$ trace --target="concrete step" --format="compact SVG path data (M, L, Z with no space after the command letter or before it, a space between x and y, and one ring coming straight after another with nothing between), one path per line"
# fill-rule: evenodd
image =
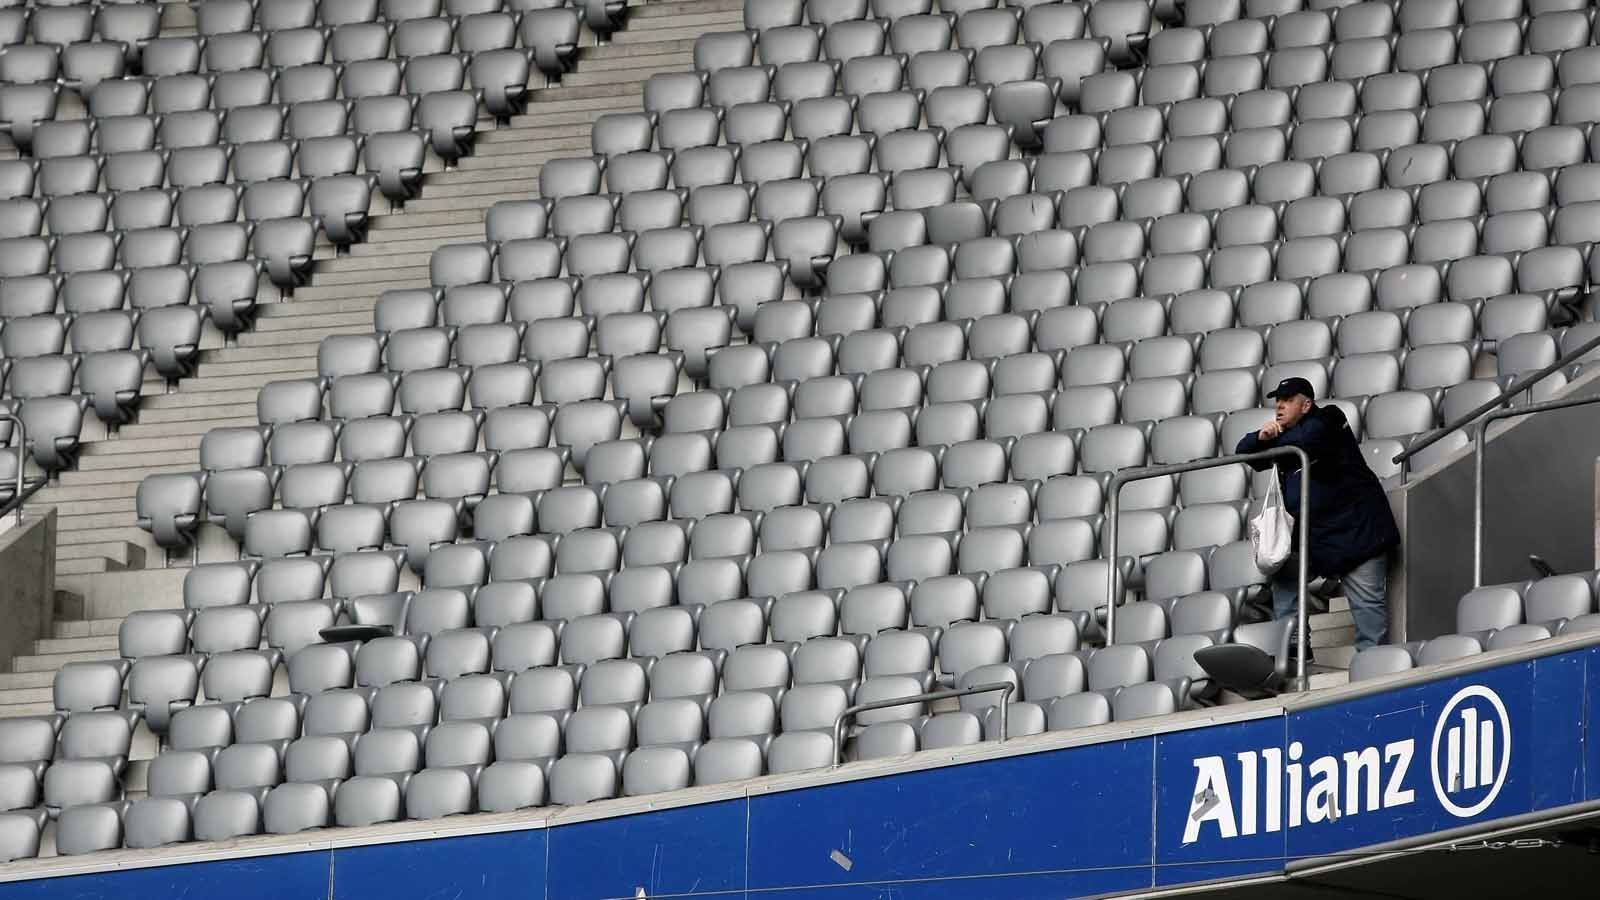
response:
M59 584L82 597L82 612L80 618L91 620L106 619L118 620L136 610L177 608L182 606L182 588L184 577L189 571L188 567L157 568L106 574L75 575L57 579Z
M564 78L562 84L564 89L577 90L594 86L624 85L637 90L642 90L642 82L654 74L683 72L693 67L685 64L683 54L672 54L664 57L643 57L639 58L654 60L653 64L645 66L633 66L574 72Z
M473 239L482 235L483 228L482 215L471 215L471 222L408 225L404 216L397 217L400 221L364 244L352 246L352 254L363 252L377 253L381 251L398 252L395 248L426 240L434 240L442 243ZM418 218L424 218L428 214L419 214ZM510 148L516 145L497 145ZM435 212L435 216L445 214Z
M349 325L371 325L371 309L370 305L365 309L349 309L325 312L309 308L298 310L295 314L266 317L258 319L253 330L255 334L310 330ZM318 302L349 303L360 298L347 298L342 300Z
M181 382L179 391L163 397L171 397L170 405L184 405L184 401L198 396L219 397L229 396L242 389L250 390L248 398L232 398L227 402L237 402L241 399L254 399L261 385L269 381L311 377L317 374L316 357L292 357L281 365L272 366L262 363L246 364L260 370L228 375L206 371L199 377Z
M580 71L588 61L611 60L638 54L671 53L692 53L695 42L693 38L668 39L634 42L613 42L605 46L583 48L580 54ZM637 33L641 38L648 34L657 36L652 30L640 29Z
M359 296L368 292L367 286L374 281L373 270L383 270L382 280L394 280L403 277L427 277L427 260L396 254L394 259L385 261L369 257L348 256L329 260L319 264L318 272L313 283L312 288L358 285L361 289L322 297L302 298L298 291L295 296L302 299L327 299L341 297Z
M738 13L728 14L711 14L685 15L673 23L672 27L662 27L645 30L620 32L615 37L614 43L625 45L645 45L693 39L704 33L711 32L740 30L742 26L742 15Z
M391 233L418 228L430 228L455 225L481 225L481 217L466 211L451 211L427 214L417 212L409 206L403 209L374 218L369 229L369 241L375 241ZM515 130L508 128L486 134L480 141L503 134L513 134Z
M1347 671L1334 670L1332 671L1319 672L1309 675L1309 688L1315 690L1341 686L1349 682L1349 675Z
M1347 609L1340 611L1331 611L1327 613L1315 614L1308 617L1308 626L1312 632L1343 628L1354 628L1353 614Z
M146 416L141 416L141 422L122 427L119 433L121 439L186 435L201 435L215 427L257 425L255 406L252 404L245 408L227 407L231 411L226 417L196 421L192 418L186 419L179 415L172 415L164 421L154 421ZM219 415L218 410L210 410L211 415Z
M578 121L556 124L541 121L536 127L521 127L509 124L482 135L475 146L475 154L485 144L495 144L525 140L587 140L590 136L590 122ZM535 104L525 116L513 117L513 122L521 118L539 118L544 106Z
M45 706L40 712L49 712L53 710L53 691L51 687L41 687L37 688L15 689L0 691L0 719L24 715L34 715L39 713L31 710L38 705ZM28 706L31 711L22 711L15 709L19 706Z
M34 656L43 656L97 651L115 655L118 649L118 642L115 634L84 637L58 638L47 638L34 641Z
M315 358L318 346L318 341L309 341L302 345L282 345L269 348L232 346L202 353L202 372L209 370L209 366L215 364L233 364L266 361L292 357L299 358ZM353 299L359 302L372 303L373 298L343 298L332 302L344 302Z
M1357 649L1351 644L1318 648L1314 655L1314 661L1316 665L1339 669L1348 669Z
M374 267L367 259L348 257L332 262L361 264L346 266L339 270L331 270L319 277L314 284L298 289L295 294L295 300L341 299L364 296L375 296L382 291L390 288L423 285L427 283L427 260L409 260L419 265L401 267L398 261L381 273L374 273Z
M532 129L515 129L518 139L483 144L471 158L478 159L515 153L554 153L568 156L585 154L591 147L591 122L570 125L548 126ZM583 132L572 136L554 137L548 136L548 130L553 128Z
M364 321L345 325L317 328L300 328L290 331L247 332L239 336L240 345L259 347L305 343L308 339L317 340L332 335L347 334L372 333L372 324L368 315Z
M253 384L227 388L226 383L235 381L234 376L222 379L211 379L199 378L186 380L183 385L189 389L150 398L148 407L140 412L179 409L189 410L191 418L207 415L211 412L207 407L228 405L254 401L259 391L259 386L267 380L279 380L258 378Z
M51 686L53 682L53 673L47 672L15 672L0 674L0 690L6 691L32 689Z
M64 502L91 501L104 498L131 498L135 496L137 484L133 482L112 484L76 485L53 485L44 489L37 495L40 503L48 505Z
M100 471L68 471L61 473L60 485L64 487L74 486L105 485L117 483L136 484L149 474L182 473L193 471L195 467L191 465L155 465L132 469L119 469Z
M135 521L136 503L134 498L118 498L107 500L70 504L57 504L58 520L58 529L61 535L76 534L113 528L131 527ZM65 505L81 508L89 507L90 511L73 514L63 513L61 508ZM63 537L62 543L67 543Z
M352 258L361 258L369 256L391 255L397 253L421 256L431 256L432 252L442 245L453 243L481 242L484 238L483 230L481 226L475 229L468 229L457 235L441 237L428 237L406 241L397 240L387 242L382 245L358 245L352 249ZM370 321L370 310L367 315Z
M1314 631L1309 636L1312 648L1319 651L1323 648L1348 647L1353 645L1356 638L1355 628L1353 626L1338 628L1330 628ZM1320 651L1317 655L1320 663Z
M569 157L588 156L586 145L567 149L527 151L520 148L503 153L474 156L462 160L460 166L451 174L468 177L476 175L481 179L483 171L518 170L527 175L536 175L544 163L557 159Z
M29 655L16 657L13 661L13 670L20 673L48 672L53 673L66 663L96 661L114 658L117 652L114 646L111 650L93 650L78 652L62 652L45 655Z
M426 211L467 208L472 207L486 209L494 202L503 199L520 199L536 197L538 189L537 172L516 174L504 173L495 180L485 180L484 173L455 171L440 176L451 179L430 187L426 197L413 203L411 208ZM426 286L426 280L418 278L416 286ZM308 289L301 289L297 296L304 297Z
M643 83L649 75L635 75L625 81L603 84L562 85L530 91L530 100L536 103L573 103L605 98L627 98L630 108L638 108Z
M606 111L628 110L635 111L641 109L641 91L629 92L619 88L598 89L592 87L581 91L554 86L530 91L530 102L527 113L512 118L508 124L512 127L528 127L552 123L555 115L584 111L596 116Z
M108 527L80 529L71 531L62 529L58 537L58 551L67 547L111 543L122 541L132 544L140 544L149 539L147 535L134 524L131 517L125 517L118 523Z
M629 11L629 30L618 34L645 34L657 25L647 20L661 18L671 18L676 22L682 15L740 12L742 17L743 0L662 0L641 5Z
M56 504L56 528L64 535L79 535L86 532L97 532L103 528L114 528L133 527L136 502L131 496L119 496L113 500L86 501L82 503ZM70 514L61 511L63 505L79 510ZM147 540L146 536L141 536L141 540Z
M564 76L562 84L569 85L573 77L596 71L627 71L631 69L653 69L666 65L678 65L680 71L693 71L693 42L689 43L687 49L674 49L683 46L683 39L673 39L668 41L633 43L622 45L623 51L596 58L580 57L573 73Z
M184 464L197 469L199 465L198 447L187 450L169 450L146 452L127 452L91 455L80 458L78 470L82 472L107 472L126 469Z
M263 377L273 379L286 376L279 374L315 369L315 341L304 345L313 351L303 354L296 351L298 345L291 345L284 348L287 352L269 359L202 362L196 378L182 380L179 385L179 392L183 391L187 385L219 378L242 377L256 377L258 385ZM145 390L146 397L159 396L167 393L164 385L154 390L147 386Z
M46 715L54 713L53 704L47 700L43 702L21 703L0 705L0 718L17 718Z
M556 127L572 124L588 126L600 117L609 113L639 111L642 107L642 97L619 96L614 98L599 98L589 101L581 101L565 106L554 103L541 103L532 107L533 111L525 115L514 117L508 125L479 138L479 143L495 143L519 140L528 132L548 127Z
M743 26L742 7L725 9L701 7L697 4L663 4L659 7L649 6L633 17L628 28L614 35L612 42L616 44L643 44L681 39L689 32L741 30ZM681 7L670 11L671 7Z
M66 576L84 576L114 573L123 571L125 567L116 561L101 557L84 559L57 559L55 570L58 578Z
M107 619L91 619L57 620L53 625L53 638L80 638L84 637L115 636L123 620L122 618L109 618Z
M104 558L118 563L126 568L143 568L145 555L143 548L126 542L114 541L110 542L65 545L58 545L57 560Z
M190 450L199 447L199 438L192 436L171 436L167 437L132 438L120 437L113 439L92 442L84 445L83 455L85 459L96 456L115 455Z

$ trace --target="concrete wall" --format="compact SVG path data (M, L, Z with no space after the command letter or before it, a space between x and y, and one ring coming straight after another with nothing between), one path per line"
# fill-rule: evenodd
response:
M54 619L56 515L54 507L41 510L36 509L24 517L23 523L0 534L0 619L5 623L0 628L0 670L9 670L11 660L16 656L32 652L33 641L50 633Z
M1583 571L1596 567L1596 462L1600 455L1600 403L1500 422L1492 430L1486 454L1484 585L1523 580L1534 576L1527 556L1539 554L1559 572ZM1419 640L1454 630L1455 602L1472 587L1473 499L1473 454L1469 448L1390 494L1406 539L1391 596L1391 618L1397 639ZM1563 397L1600 395L1599 373L1576 382Z

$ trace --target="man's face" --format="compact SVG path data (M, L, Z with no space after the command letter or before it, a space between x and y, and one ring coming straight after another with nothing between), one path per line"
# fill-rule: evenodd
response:
M1311 400L1302 396L1287 397L1275 400L1275 418L1280 427L1286 430L1294 426L1309 412L1313 405Z

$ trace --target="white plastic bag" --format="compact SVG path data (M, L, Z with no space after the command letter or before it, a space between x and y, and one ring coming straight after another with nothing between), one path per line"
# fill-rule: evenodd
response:
M1249 521L1249 533L1256 565L1263 574L1271 575L1279 570L1290 555L1293 542L1294 521L1285 507L1276 472L1273 472L1261 511Z

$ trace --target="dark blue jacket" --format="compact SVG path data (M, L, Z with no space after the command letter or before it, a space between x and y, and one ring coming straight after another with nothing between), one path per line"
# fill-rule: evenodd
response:
M1274 440L1261 441L1255 431L1248 434L1237 444L1237 453L1252 453L1277 447L1298 446L1311 458L1309 569L1313 576L1341 576L1362 563L1399 545L1399 534L1383 487L1366 463L1342 410L1332 405L1316 407L1300 421ZM1299 524L1300 474L1298 460L1293 457L1250 464L1259 471L1276 464L1286 506Z

